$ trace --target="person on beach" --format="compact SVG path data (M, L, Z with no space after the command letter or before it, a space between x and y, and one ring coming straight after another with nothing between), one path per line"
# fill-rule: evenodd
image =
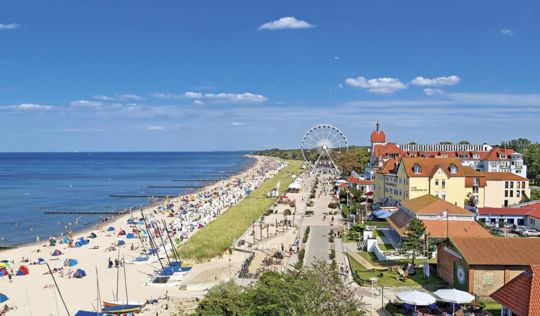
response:
M110 270L113 266L113 262L110 257L108 260L108 267Z

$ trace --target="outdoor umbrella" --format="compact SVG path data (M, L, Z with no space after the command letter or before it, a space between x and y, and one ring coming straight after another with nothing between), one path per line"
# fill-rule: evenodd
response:
M436 299L431 295L427 293L415 290L413 291L404 291L396 293L396 297L401 301L408 304L415 305L415 309L416 311L416 306L426 306L435 303Z
M467 292L455 289L440 289L433 293L438 297L440 301L452 303L453 305L453 315L455 310L455 304L464 304L469 303L475 300L475 296L474 296Z
M1 293L0 294L0 303L4 303L5 302L9 299L5 294Z

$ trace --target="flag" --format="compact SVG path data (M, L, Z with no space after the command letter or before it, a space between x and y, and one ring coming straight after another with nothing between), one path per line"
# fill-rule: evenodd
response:
M446 210L442 212L436 217L441 218L448 218L448 210Z

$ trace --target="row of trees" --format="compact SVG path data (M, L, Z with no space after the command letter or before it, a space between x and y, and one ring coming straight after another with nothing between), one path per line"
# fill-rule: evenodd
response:
M200 302L192 315L226 315L230 316L243 315L356 315L362 315L359 309L360 304L356 298L353 291L343 282L335 268L324 262L317 262L312 265L293 272L287 273L268 272L263 274L255 284L247 287L240 286L231 281L217 286L209 290L207 294Z
M526 138L519 138L500 143L502 147L511 148L524 155L524 162L527 166L527 176L535 185L540 185L540 143L534 143L530 140Z

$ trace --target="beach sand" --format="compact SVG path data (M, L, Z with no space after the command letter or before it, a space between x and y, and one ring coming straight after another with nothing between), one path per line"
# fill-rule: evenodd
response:
M59 273L55 273L55 277L69 311L73 315L79 310L94 311L97 306L97 288L96 267L98 271L101 300L114 300L113 293L117 293L117 273L121 274L118 288L119 300L125 300L124 269L107 268L109 257L113 260L118 256L118 251L107 252L106 248L117 243L117 233L119 229L131 230L127 222L131 215L127 214L116 218L104 225L105 228L111 226L116 228L116 232L103 232L98 229L74 234L73 238L87 236L92 232L97 233L97 238L91 239L89 244L79 248L68 248L66 244L58 244L53 248L43 242L0 251L0 259L14 261L14 272L23 264L29 268L30 274L23 276L14 276L11 283L7 276L0 277L0 293L6 294L10 299L4 304L16 308L6 315L68 315L55 286L50 274L45 274L48 270L46 265L32 265L28 263L21 263L21 258L28 258L32 263L43 257L53 269L62 267L65 259L74 258L80 262L69 270L74 271L79 268L86 270L87 276L80 279L61 277ZM160 287L144 286L148 281L148 276L160 267L159 262L148 264L126 264L127 282L129 301L142 303L149 299L167 297L191 301L196 297L204 296L205 290L222 281L228 279L242 263L246 255L239 251L230 256L215 259L209 262L195 264L182 283L183 287ZM200 192L208 192L231 185L233 179L251 179L256 176L256 171L264 165L270 158L254 157L256 161L252 166L240 174L210 185ZM156 315L156 311L161 315L172 315L176 311L174 307L175 303L162 298L156 305L149 306L141 315ZM140 254L141 248L132 252L131 243L140 248L139 239L127 239L123 235L126 245L120 248L120 256L128 261ZM156 219L170 221L174 219L158 212ZM181 197L162 202L162 205L179 203ZM63 256L51 257L51 252L56 249L62 250ZM152 206L144 209L145 214L152 214L158 207ZM64 276L69 269L64 266ZM141 212L136 212L134 216L139 217ZM96 245L100 249L91 249ZM164 310L168 306L169 310Z

